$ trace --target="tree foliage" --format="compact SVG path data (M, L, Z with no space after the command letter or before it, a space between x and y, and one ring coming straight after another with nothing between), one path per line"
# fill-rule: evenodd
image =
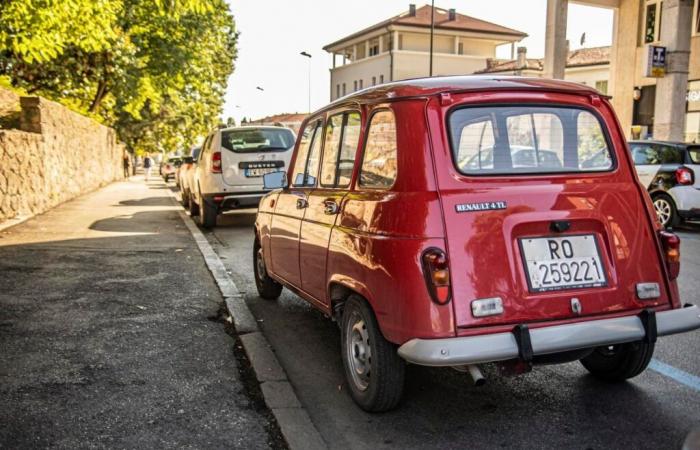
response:
M0 7L0 76L8 77L12 85L27 92L56 100L116 128L121 139L133 150L139 152L170 151L187 146L217 124L228 77L233 69L237 36L233 19L224 0L3 0Z

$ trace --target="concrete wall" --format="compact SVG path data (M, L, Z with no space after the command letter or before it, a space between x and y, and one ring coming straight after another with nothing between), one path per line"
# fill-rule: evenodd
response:
M0 129L0 222L18 217L41 213L61 203L123 177L122 162L123 146L117 142L115 131L56 103L39 97L22 97L19 101L21 108L19 119L19 129ZM12 109L11 104L19 98L5 89L0 88L0 111Z

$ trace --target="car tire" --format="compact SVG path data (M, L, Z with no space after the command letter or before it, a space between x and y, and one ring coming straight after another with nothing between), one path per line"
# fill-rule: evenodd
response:
M218 214L217 208L209 203L202 197L200 192L198 199L199 199L199 223L203 228L210 229L215 227Z
M396 346L385 339L380 330L375 316L367 302L362 297L353 294L349 296L344 306L341 323L341 347L343 364L352 399L364 410L370 412L379 412L391 410L397 406L401 399L404 387L405 363L398 355Z
M189 212L191 217L195 217L199 216L200 212L200 210L199 206L194 200L191 193L188 190L188 198Z
M653 196L652 200L656 214L662 226L669 228L677 226L681 221L674 201L669 195L660 193Z
M182 190L180 191L181 195L181 203L185 209L188 209L190 205L190 195L188 191L186 190Z
M277 282L269 276L264 261L263 252L257 237L254 244L253 259L254 257L254 275L256 287L259 295L261 298L269 300L275 300L280 297L283 287L280 283Z
M600 347L596 348L591 354L580 360L581 364L595 377L606 381L615 382L623 381L634 377L642 373L647 367L654 353L654 344L640 341L624 344Z

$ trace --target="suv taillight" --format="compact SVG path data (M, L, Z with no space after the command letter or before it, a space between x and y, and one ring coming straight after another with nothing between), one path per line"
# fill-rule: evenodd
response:
M694 174L692 170L686 167L680 167L675 171L675 175L677 183L683 185L692 185L694 181Z
M449 262L447 256L444 251L436 248L429 248L422 254L422 262L424 275L427 287L433 301L438 304L443 305L447 304L450 299L450 283Z
M660 231L659 235L664 253L664 258L670 279L673 280L678 277L680 269L680 238L674 233L667 231Z
M214 152L212 155L212 173L222 173L222 167L221 152Z

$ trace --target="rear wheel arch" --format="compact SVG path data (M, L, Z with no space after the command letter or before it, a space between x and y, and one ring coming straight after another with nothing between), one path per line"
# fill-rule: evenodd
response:
M369 291L364 285L357 283L352 283L348 280L332 279L329 283L328 291L329 295L332 319L340 325L345 303L352 295L360 297L368 306L373 313L377 321L380 330L385 339L389 340L387 334L384 329L382 316L377 313L376 305Z

